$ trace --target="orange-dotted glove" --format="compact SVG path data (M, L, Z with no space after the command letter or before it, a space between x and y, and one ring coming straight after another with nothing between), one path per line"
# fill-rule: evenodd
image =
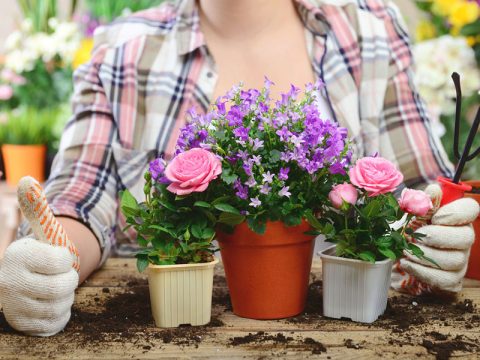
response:
M34 238L25 238L14 241L7 249L0 268L0 300L6 320L15 329L30 335L41 336L51 336L62 330L70 319L75 290L79 281L79 256L76 248L69 240L63 228L57 220L50 209L42 189L38 182L32 178L26 177L20 181L18 189L18 199L21 210L33 230Z
M439 267L426 260L420 259L408 253L394 265L392 273L392 287L397 290L415 295L436 291L459 292L462 288L462 281L467 269L468 259L471 247L474 241L475 235L471 223L477 218L480 209L478 203L472 199L465 198L454 201L441 207L442 191L436 183L428 186L425 192L432 198L433 208L425 217L416 219L411 226L414 231L425 235L420 241L416 241L416 245L422 249L425 256L435 261Z

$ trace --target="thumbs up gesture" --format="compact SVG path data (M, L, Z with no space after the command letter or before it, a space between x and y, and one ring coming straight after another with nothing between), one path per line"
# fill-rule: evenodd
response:
M18 189L18 199L21 210L33 231L34 237L24 238L13 242L7 249L0 268L0 300L6 320L15 329L30 335L39 336L51 336L62 330L70 319L75 290L78 285L80 264L77 249L69 240L63 228L52 213L40 184L32 178L26 177L20 181Z

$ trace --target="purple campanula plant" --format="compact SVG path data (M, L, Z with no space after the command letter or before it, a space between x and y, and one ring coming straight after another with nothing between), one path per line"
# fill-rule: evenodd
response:
M275 102L269 97L273 82L266 78L263 89L244 90L241 85L233 87L225 96L219 98L207 114L200 114L193 110L189 111L189 122L181 131L177 144L177 154L199 147L208 149L221 158L223 171L219 179L212 184L203 196L214 203L216 198L236 209L237 218L228 217L224 224L232 226L246 219L251 229L261 233L267 221L282 221L288 225L300 224L306 211L314 211L325 201L332 186L343 181L352 156L347 139L347 129L324 117L320 112L317 103L318 90L322 87L322 83L308 84L304 93L294 85Z

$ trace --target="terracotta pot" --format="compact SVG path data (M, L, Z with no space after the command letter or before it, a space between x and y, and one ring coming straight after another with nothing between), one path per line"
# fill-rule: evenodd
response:
M475 231L476 237L475 241L472 247L470 255L468 268L467 270L466 277L475 279L480 280L480 216L474 221L473 226ZM474 198L480 205L480 194L476 193L466 192L464 197ZM480 189L480 181L466 181L465 183L475 188Z
M45 181L45 169L46 149L46 145L8 145L6 144L2 146L7 184L13 187L16 187L20 179L25 176L32 176L40 182Z
M219 261L216 259L209 263L170 265L149 265L148 270L148 279L152 312L157 327L175 327L188 324L194 326L204 325L210 322L212 298L214 267Z
M306 222L294 227L288 227L280 222L267 223L265 234L261 235L255 233L249 229L245 222L235 227L234 234L217 233L217 238L219 242L234 313L242 317L256 319L277 319L291 317L301 313L305 306L315 237L303 234L311 228Z

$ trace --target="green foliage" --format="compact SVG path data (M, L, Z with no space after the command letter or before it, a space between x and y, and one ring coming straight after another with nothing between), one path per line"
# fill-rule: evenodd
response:
M58 135L58 124L61 117L65 112L64 107L48 108L41 110L30 107L27 108L19 108L7 113L7 121L4 123L0 123L0 144L27 145L36 145L45 144L50 146L56 142Z
M40 59L38 59L33 70L21 74L26 80L25 84L21 85L14 85L14 96L19 105L26 104L30 107L41 109L52 107L56 107L69 101L71 95L73 90L72 79L72 70L70 66L65 66L61 63L61 59L57 58L51 63L45 63Z
M356 206L344 203L341 211L325 205L317 218L312 212L307 212L305 217L312 227L317 230L317 234L324 234L328 242L336 243L336 256L362 260L373 263L385 259L398 260L405 250L420 258L424 258L422 250L412 243L408 242L406 236L409 236L417 241L421 241L422 234L414 233L407 227L413 216L408 215L405 225L397 230L392 230L392 224L404 218L405 214L400 208L398 203L392 193L370 197L363 191Z
M88 8L91 12L94 17L100 20L105 23L108 23L112 21L116 18L123 15L125 10L127 9L131 12L135 12L159 5L164 1L162 0L87 0L86 4Z
M136 254L138 271L143 271L149 263L160 265L165 265L208 262L213 260L212 240L215 236L217 224L222 224L230 229L246 219L238 210L229 204L223 203L221 197L210 200L206 199L204 193L193 193L188 196L177 196L166 189L166 185L152 182L150 174L146 173L147 182L144 188L145 198L144 202L139 203L128 190L121 192L121 209L127 220L128 228L133 227L137 233L137 241L143 249Z

